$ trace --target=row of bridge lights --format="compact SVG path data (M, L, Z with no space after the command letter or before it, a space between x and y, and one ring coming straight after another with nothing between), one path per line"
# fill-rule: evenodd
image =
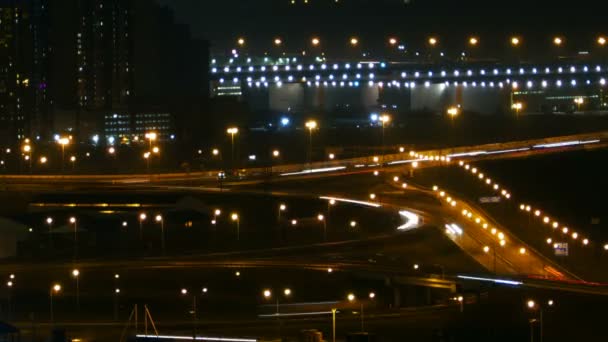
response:
M523 38L516 36L509 37L509 42L511 46L516 47L520 46L523 42ZM468 46L475 47L479 45L481 41L479 37L475 36L471 36L466 41ZM429 46L434 47L439 45L440 41L438 37L432 36L426 39L426 41ZM561 36L554 36L551 41L556 46L561 46L565 44L565 38ZM356 47L360 45L360 38L353 36L348 39L349 46ZM602 47L606 45L607 39L605 36L598 36L595 41L597 45ZM389 46L397 46L401 41L395 37L390 37L386 40ZM309 42L313 47L317 47L321 45L321 39L318 37L312 37ZM284 44L284 40L280 37L276 37L272 40L275 47L280 47ZM243 47L247 45L246 39L244 37L240 37L235 41L239 47Z
M492 186L492 180L485 175L476 168L471 166L467 164L460 160L459 165L466 170L477 176L480 180L486 183L487 185ZM557 221L553 221L547 216L542 217L542 222L545 224L551 224L553 229L558 229L560 226ZM520 210L527 212L531 212L533 210L530 205L520 204ZM501 193L504 198L511 199L511 194L506 190L502 188ZM570 236L574 240L578 240L580 236L578 232L571 232ZM568 234L570 231L569 227L563 226L561 230L563 234ZM583 245L587 246L590 242L589 238L583 238L579 240L581 240ZM535 217L541 217L541 211L537 209L533 211ZM500 188L498 184L494 184L492 188L499 192ZM546 244L553 244L553 239L547 237ZM608 250L608 243L604 247L605 250Z
M354 69L362 70L366 68L372 70L378 68L383 69L388 66L386 62L365 62L356 64L346 63L342 66L337 63L329 64L325 63L305 65L301 64L296 65L282 64L261 65L257 71L254 66L245 67L243 66L236 66L233 71L229 65L224 66L222 70L226 73L234 72L239 73L246 71L251 73L256 71L263 72L271 71L275 72L290 71L305 71L306 68L309 71L314 71L318 69L322 71L337 71L343 69L349 70ZM407 71L401 72L401 78L409 78L433 77L439 75L442 77L455 76L453 77L479 75L484 76L515 75L517 74L522 75L531 74L535 75L544 73L551 74L553 70L549 67L533 67L528 70L522 67L518 69L507 68L503 71L497 68L491 70L480 69L476 72L470 69L465 72L457 69L450 71L443 70L437 71L430 70L425 72L417 71L410 71L409 76ZM578 70L576 66L572 65L566 69L563 65L556 68L557 73L561 74L567 71L571 73L582 72L587 73L591 71L599 72L603 71L600 65L596 65L592 71L589 66L584 65ZM211 67L211 73L216 73L221 70L216 67ZM369 78L374 79L376 74L370 73ZM341 78L348 79L348 74L343 74ZM356 74L355 78L361 78L362 74ZM235 61L231 59L230 64ZM316 76L321 77L321 75Z
M542 216L541 210L532 208L530 205L522 204L519 207L522 212L533 213L535 217L541 220L545 225L549 225L555 230L560 229L560 225L557 221L551 220L550 216ZM561 231L564 235L569 234L570 230L567 226L562 226ZM579 234L574 231L570 235L573 240L579 240ZM590 242L588 238L580 239L585 246L589 244ZM547 244L552 244L554 239L548 238L546 239Z
M498 240L498 244L503 248L506 244L506 238L505 234L494 227L490 227L484 218L480 216L475 216L475 214L471 211L469 209L463 208L461 212L462 216L474 222L479 225L485 230L489 230L492 236L495 236ZM457 205L457 201L448 195L447 191L441 190L438 186L434 185L432 189L440 198L445 200L450 206L455 208ZM490 247L486 245L483 247L483 251L487 254L490 250ZM522 246L519 251L521 255L526 253L526 249Z

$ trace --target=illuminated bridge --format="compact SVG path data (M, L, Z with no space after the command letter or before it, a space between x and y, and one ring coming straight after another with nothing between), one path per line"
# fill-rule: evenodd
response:
M377 107L399 110L404 108L408 110L426 109L438 111L457 104L469 110L483 112L494 112L498 108L510 108L518 97L523 97L530 111L540 111L542 105L565 103L575 107L575 99L582 98L586 109L599 110L607 106L601 90L605 85L608 74L608 64L600 62L580 61L537 64L522 63L518 64L477 63L439 64L378 61L353 61L306 63L299 62L295 59L284 59L280 64L252 64L235 62L225 65L211 65L210 73L215 96L236 95L251 99L249 103L260 103L260 98L268 100L268 109L279 111L304 111L310 108L331 110L337 107L356 108L363 110L373 110Z

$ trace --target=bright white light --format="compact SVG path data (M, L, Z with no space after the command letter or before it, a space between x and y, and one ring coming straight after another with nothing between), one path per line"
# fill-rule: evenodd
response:
M403 210L399 212L399 214L407 219L406 223L402 225L397 228L399 230L408 230L417 227L420 223L420 217L412 212L405 210Z

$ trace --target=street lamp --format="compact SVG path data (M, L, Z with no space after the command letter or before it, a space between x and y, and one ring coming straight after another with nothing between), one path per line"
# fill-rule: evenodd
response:
M68 222L74 226L74 258L76 259L78 256L78 223L76 217L70 217Z
M277 46L281 46L282 44L282 39L280 38L275 38L274 41L274 45Z
M278 149L276 149L271 152L272 157L271 162L270 165L270 173L271 177L273 173L273 168L274 160L272 160L273 159L278 159L280 156L280 151Z
M428 40L428 42L430 46L434 46L437 45L438 41L438 39L434 37L430 37Z
M31 173L32 159L32 148L30 144L29 143L29 139L26 139L26 143L23 146L23 152L26 153L26 158L28 161L29 166L29 170Z
M518 115L523 108L523 103L521 102L516 102L512 104L512 109L515 110L517 115Z
M76 156L72 155L70 158L70 162L72 163L72 170L76 169L75 168L75 164L77 159ZM31 163L31 160L30 161Z
M244 38L241 37L237 39L237 44L242 47L243 46L244 46L246 42Z
M475 46L479 43L479 39L476 37L470 37L469 40L469 45L474 46Z
M598 45L603 46L606 44L606 38L602 36L601 36L597 38L597 41Z
M448 114L450 118L452 123L453 123L455 117L459 115L460 113L460 108L457 106L452 106L447 109L447 114Z
M155 221L161 225L161 245L162 253L164 256L165 252L165 240L164 225L164 221L162 215L158 214L155 217Z
M559 47L560 46L563 44L563 39L561 37L557 36L558 37L554 37L553 42L554 45Z
M518 37L512 37L510 40L511 45L515 47L519 46L519 45L521 42L520 38Z
M327 239L327 223L324 215L322 214L318 214L317 216L317 220L323 224L323 233L324 241L328 240Z
M150 159L151 153L149 152L145 152L143 155L143 157L146 161L147 173L151 172L150 171Z
M62 155L61 163L61 167L62 173L64 169L64 165L65 147L70 144L70 139L66 137L62 137L57 141L59 145L60 143Z
M49 227L49 243L51 250L53 247L52 228L52 226L54 221L52 217L47 217L46 220L46 222Z
M77 310L78 314L80 312L79 285L79 279L80 271L77 269L73 269L72 271L72 275L75 279L76 285L76 302Z
M277 219L279 223L281 219L281 217L282 212L283 212L287 210L287 206L285 204L281 203L279 206L278 211L278 217Z
M582 97L578 97L574 99L574 101L577 106L577 111L580 111L581 107L584 103L584 98Z
M398 42L398 40L396 38L392 37L388 39L388 41L391 46L395 46Z
M231 220L234 222L236 222L237 230L237 241L240 241L240 218L238 214L236 213L232 213L231 216Z
M314 120L310 120L305 123L305 127L309 130L309 150L308 159L309 167L312 160L312 134L313 130L317 128L318 126L317 122Z
M316 37L312 38L311 41L312 45L316 47L317 46L320 44L320 39Z
M382 132L382 142L381 140L382 146L382 155L384 161L385 145L385 127L391 120L391 116L387 114L384 114L379 117L379 121L381 122Z
M54 319L53 300L54 294L58 294L61 290L61 285L59 284L54 284L50 289L50 293L49 291L50 297L50 319L51 325L54 325Z
M530 299L526 303L527 308L532 311L533 311L538 309L539 313L539 320L534 319L530 319L530 340L533 341L534 337L534 332L533 323L539 322L539 328L540 342L544 341L543 340L544 334L544 322L543 317L545 307L541 303L537 303L535 300ZM555 303L552 299L548 299L546 305L551 308Z
M144 222L147 218L147 217L146 213L140 213L138 218L140 231L140 240L143 240L143 220Z
M350 40L351 47L352 45L353 47L357 46L359 42L358 38L354 37L353 36Z
M231 160L232 165L232 168L234 168L234 137L238 132L239 131L237 127L230 127L227 129L227 133L231 135L231 156L232 162Z

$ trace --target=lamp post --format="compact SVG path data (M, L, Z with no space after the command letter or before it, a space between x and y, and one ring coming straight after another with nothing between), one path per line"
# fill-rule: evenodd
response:
M59 284L54 284L50 289L50 293L49 291L50 297L50 319L51 325L54 325L54 311L53 302L54 294L58 294L61 290L61 285Z
M335 342L336 340L336 313L337 309L336 308L332 308L331 310L332 314L332 342Z
M155 216L155 221L161 225L161 245L162 255L165 255L165 238L164 225L164 221L162 215L159 214Z
M317 220L322 223L323 227L323 236L325 242L327 239L327 233L326 235L327 230L327 226L325 216L322 214L318 214L317 216Z
M147 217L146 213L140 213L139 216L138 220L139 222L140 240L144 241L143 240L143 220L144 222L147 218Z
M73 269L72 271L72 275L75 279L76 287L76 301L77 313L81 312L80 311L80 306L79 281L79 277L80 273L78 269Z
M385 145L385 126L390 122L391 118L389 115L385 114L381 115L379 119L381 123L382 129L382 138L381 142L382 152L382 163L381 167L382 167L384 163Z
M545 309L543 305L533 300L529 300L525 303L528 309L533 311L538 309L539 313L539 320L534 319L530 319L530 341L533 342L534 340L534 334L533 323L539 321L539 334L540 342L542 342L544 337L544 319L543 321L544 309ZM548 299L546 305L546 306L551 307L554 305L554 301L552 299Z
M76 217L70 217L69 219L69 223L73 225L74 229L74 258L75 260L78 256L78 230L77 221Z
M11 280L10 279L7 283L7 288L8 313L8 317L9 321L11 319L12 311L12 287L14 286L14 282Z
M280 309L280 297L281 296L277 295L275 296L276 302L276 310L275 315L276 315L279 334L280 337L281 335L281 330ZM267 289L263 291L263 294L264 298L268 300L272 298L272 291L268 289ZM287 298L291 296L292 292L290 288L285 288L283 291L283 295Z
M285 204L281 203L278 208L278 213L277 220L280 224L281 218L282 212L283 212L287 210L287 206Z
M314 120L308 120L305 125L306 127L309 131L309 145L308 156L308 160L309 168L312 161L312 136L313 130L317 128L318 126L317 122Z
M26 139L25 143L22 148L24 153L26 154L26 158L28 162L29 166L28 165L30 174L32 170L32 148L29 142L29 139Z
M197 331L197 297L196 293L192 293L192 306L193 326L193 339L196 339ZM188 294L188 289L184 288L182 288L180 292L182 296L187 296ZM207 293L207 288L203 288L201 293Z
M237 230L237 241L240 241L240 218L238 214L236 213L232 213L231 216L231 220L234 222L236 222Z
M49 246L52 250L53 248L52 229L53 219L52 217L51 217L47 217L46 220L46 222L49 227Z
M231 138L231 166L233 170L235 168L235 164L234 160L235 156L234 157L235 152L234 143L234 138L235 136L238 132L239 131L237 127L231 127L227 129L227 133L230 134Z
M145 152L143 155L144 160L145 158L146 164L146 168L148 175L150 172L150 162L151 152Z
M64 168L65 150L65 148L70 142L69 138L65 137L63 137L58 140L58 142L61 147L61 170L63 174Z
M159 135L155 132L147 132L149 133L145 133L144 137L149 141L149 148L151 151L152 147L153 141L157 140L158 136Z
M270 166L270 175L271 177L273 173L274 159L278 159L280 156L280 151L276 149L272 151L272 158Z
M77 160L76 156L72 155L70 158L70 161L72 165L72 171L76 170L75 169L76 160ZM30 160L31 162L31 159Z

